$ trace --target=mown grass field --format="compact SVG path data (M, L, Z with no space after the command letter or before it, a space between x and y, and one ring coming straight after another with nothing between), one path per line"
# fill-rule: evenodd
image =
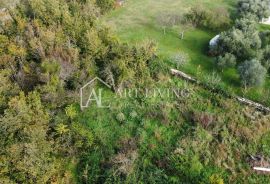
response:
M265 87L245 90L241 86L236 70L232 69L225 70L223 73L216 71L214 58L207 55L208 47L210 39L220 32L216 32L194 28L190 28L186 29L184 38L182 41L179 37L179 32L186 28L176 27L169 29L165 35L157 20L158 15L164 13L172 13L180 15L186 13L192 6L202 6L211 10L211 8L226 7L233 17L234 17L236 0L191 0L187 1L183 0L127 0L124 6L115 10L105 17L105 21L114 29L122 41L132 44L138 44L146 40L151 40L156 42L158 46L158 55L168 63L168 59L179 52L183 52L188 54L191 60L189 64L185 66L182 70L201 79L205 76L210 75L215 71L222 77L222 84L226 89L239 95L247 97L265 104L270 105L270 99L264 97L270 94L269 90L270 82L268 78L266 82ZM266 26L262 26L262 29L270 29Z

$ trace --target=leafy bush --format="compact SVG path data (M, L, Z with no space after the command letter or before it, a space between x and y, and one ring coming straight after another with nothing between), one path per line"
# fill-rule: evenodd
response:
M230 53L234 55L239 61L244 60L251 59L257 56L262 45L262 42L260 38L259 33L256 28L255 23L256 22L248 22L251 24L246 24L246 19L242 19L238 21L244 23L238 24L239 26L238 27L234 27L228 31L221 33L218 44L217 45L215 49L216 49L216 53L220 55L225 55L226 53Z
M215 174L216 175L212 175L209 180L210 184L224 184L224 183L223 179L219 176Z
M65 110L67 116L71 119L73 119L78 115L76 107L74 105L70 105L66 107Z
M262 46L265 47L268 45L270 45L270 30L268 30L260 32L260 36L262 41Z
M270 6L269 8L270 1L268 0L240 0L238 3L238 13L241 15L239 16L246 17L250 15L250 14L255 16L256 20L258 21L262 19L262 18L266 18L270 16Z
M190 11L186 14L185 15L185 21L191 24L196 27L202 27L207 28L213 30L222 30L226 28L230 25L230 17L228 12L227 9L226 9L222 7L217 8L210 11L201 6L195 6L197 7L192 7Z
M250 60L248 60L243 63L238 67L238 71L243 85L246 86L262 86L264 83L267 71L266 70L260 63L258 60L254 59Z
M217 57L217 66L222 70L226 68L233 67L237 66L236 65L236 59L234 55L229 53L227 53L223 56L221 56Z
M266 73L264 72L269 69L270 65L269 56L270 51L268 47L269 41L270 40L269 33L265 32L259 32L257 26L258 20L269 15L270 11L270 0L241 0L238 4L238 9L239 13L242 17L236 20L235 26L229 30L222 33L221 34L216 46L211 48L211 53L218 55L217 60L217 66L222 69L229 67L235 67L237 63L236 62L240 63L238 69L243 86L261 86L264 82ZM247 61L243 63L241 63L242 61ZM256 72L262 72L257 74Z
M215 8L210 11L209 12L208 20L206 26L208 28L212 30L214 30L221 31L226 29L230 26L231 22L230 15L227 9L223 7L217 7L219 8Z
M179 69L187 64L189 61L190 60L188 54L182 53L178 53L171 57L171 62L176 65L177 69Z
M187 22L191 23L193 26L197 27L201 26L205 26L209 18L208 16L209 16L208 12L207 11L204 7L200 6L195 6L197 7L192 7L188 13L186 15L185 13L185 18Z
M120 122L124 122L126 119L125 114L121 112L117 114L116 119Z
M114 8L115 2L115 0L99 0L97 1L96 1L98 6L100 7L103 13L108 11Z
M18 96L12 98L9 102L9 107L6 111L4 116L0 118L0 127L1 153L0 178L1 182L3 177L9 178L11 183L25 183L26 181L32 183L45 183L58 171L54 169L57 168L55 160L56 159L53 155L53 147L48 138L47 132L49 128L48 125L50 118L48 113L42 104L39 94L35 92L26 95L22 93Z

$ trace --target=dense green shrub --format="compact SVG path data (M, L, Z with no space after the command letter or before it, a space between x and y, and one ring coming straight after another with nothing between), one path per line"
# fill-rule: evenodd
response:
M264 32L260 33L257 29L256 22L247 18L242 18L237 20L234 27L227 31L222 32L216 46L211 47L211 53L214 53L218 55L217 60L217 66L222 69L229 67L234 67L238 64L241 64L239 71L241 81L244 86L261 86L266 76L264 72L265 69L268 70L270 65L268 60L269 56L268 41L268 33ZM263 69L259 67L258 70L263 72L255 76L256 71L252 72L252 66L247 65L248 62L245 60L252 61L251 63L255 63L252 60L254 59L258 61L260 66L264 67ZM252 76L247 77L251 74ZM243 61L246 61L244 64Z
M226 29L230 26L231 22L230 15L227 9L223 7L219 7L212 9L209 13L207 22L206 27L207 28L212 29L210 30L221 31Z
M248 60L243 63L240 65L239 65L238 69L242 83L245 86L260 86L264 84L265 79L267 71L266 70L260 63L258 60L254 59L250 60Z
M270 69L270 45L267 45L265 49L263 51L262 56L262 60L261 61L263 62L261 62L264 67L268 70Z
M116 1L114 0L98 0L96 1L98 6L101 8L102 12L106 12L114 8Z
M266 18L270 16L270 6L269 8L270 1L268 0L240 0L238 3L238 12L240 16L245 17L249 16L250 15L254 15L257 21L261 20L262 18Z
M223 56L221 56L217 57L217 66L222 70L226 68L233 67L237 66L236 65L236 59L234 55L229 53L227 53Z
M230 17L228 12L227 9L221 7L217 8L214 9L210 11L207 9L201 6L195 6L197 7L192 7L190 11L189 12L185 14L185 21L191 24L196 27L200 27L207 28L211 30L222 30L226 28L230 25Z
M268 45L270 45L270 31L268 30L260 32L260 36L262 41L262 46L265 47Z
M100 15L100 8L103 14L113 7L115 1L87 1L39 0L23 0L18 6L10 9L10 14L13 18L6 21L4 29L0 29L0 76L1 82L0 93L0 114L1 134L0 138L2 143L0 147L1 153L0 160L5 162L0 167L0 180L22 183L47 183L51 182L62 183L71 182L71 177L65 166L71 160L78 159L92 148L95 138L91 130L78 121L78 108L74 105L67 105L75 102L77 89L97 75L113 86L115 90L130 86L141 85L152 80L149 68L154 57L156 46L152 41L136 46L131 46L119 42L116 36L112 34L109 28L98 23L97 20ZM18 95L20 91L24 91L26 95Z
M190 10L185 16L186 21L191 23L192 25L196 27L201 26L205 26L209 17L208 17L209 15L207 11L204 7L200 6L195 6L197 7L192 7Z
M9 102L9 107L5 112L4 116L0 120L1 129L0 130L1 134L0 138L1 142L1 152L0 181L4 178L9 178L10 182L23 183L29 182L30 183L46 183L57 171L55 159L57 159L52 155L54 152L52 148L52 144L48 140L47 130L49 129L48 124L50 120L49 114L41 103L39 94L35 92L27 96L23 93L13 98Z
M256 30L255 23L251 21L248 21L249 24L246 23L246 19L242 19L240 20L239 20L235 27L234 27L228 31L221 33L219 40L217 45L213 50L220 55L224 55L226 53L230 53L234 55L237 59L237 61L240 61L253 58L257 56L258 52L261 48L262 44L259 34L259 31Z

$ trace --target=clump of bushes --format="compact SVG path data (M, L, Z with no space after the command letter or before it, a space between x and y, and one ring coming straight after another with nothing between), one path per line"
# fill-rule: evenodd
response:
M260 21L263 19L261 18L266 18L270 16L269 8L269 4L270 4L269 0L240 0L238 3L238 14L242 17L253 17L256 21Z
M238 14L241 18L236 21L234 26L229 30L221 33L218 41L216 45L210 47L210 52L218 56L216 60L217 65L222 71L226 68L233 68L238 67L238 71L241 81L242 85L246 87L258 86L262 86L266 77L267 71L269 70L270 64L269 60L270 52L269 46L270 44L269 39L269 35L268 31L259 31L257 27L257 22L264 17L268 17L270 14L270 8L268 0L241 0L238 4Z
M107 12L112 9L114 8L115 4L115 0L100 0L96 1L97 3L97 4L100 8L103 13Z
M223 56L218 56L217 59L216 63L217 63L218 68L222 70L226 68L235 67L236 65L236 58L233 54L227 53Z
M228 12L226 8L220 7L216 8L212 10L211 11L201 6L195 6L197 7L192 7L189 12L185 14L185 22L189 23L196 27L200 27L205 28L212 30L222 30L226 28L230 25L230 17Z

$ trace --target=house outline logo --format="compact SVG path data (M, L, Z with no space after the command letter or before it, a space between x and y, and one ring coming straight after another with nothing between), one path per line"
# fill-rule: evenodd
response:
M97 105L98 108L108 108L111 106L104 106L102 103L102 91L101 87L98 91L98 94L95 89L96 88L92 88L90 94L88 96L87 101L84 105L83 99L84 95L84 89L95 82L98 81L102 84L106 86L107 88L111 89L111 86L104 81L98 77L96 77L94 78L83 86L83 87L80 88L80 104L81 110L85 110L84 109L89 107L91 101L95 101Z

